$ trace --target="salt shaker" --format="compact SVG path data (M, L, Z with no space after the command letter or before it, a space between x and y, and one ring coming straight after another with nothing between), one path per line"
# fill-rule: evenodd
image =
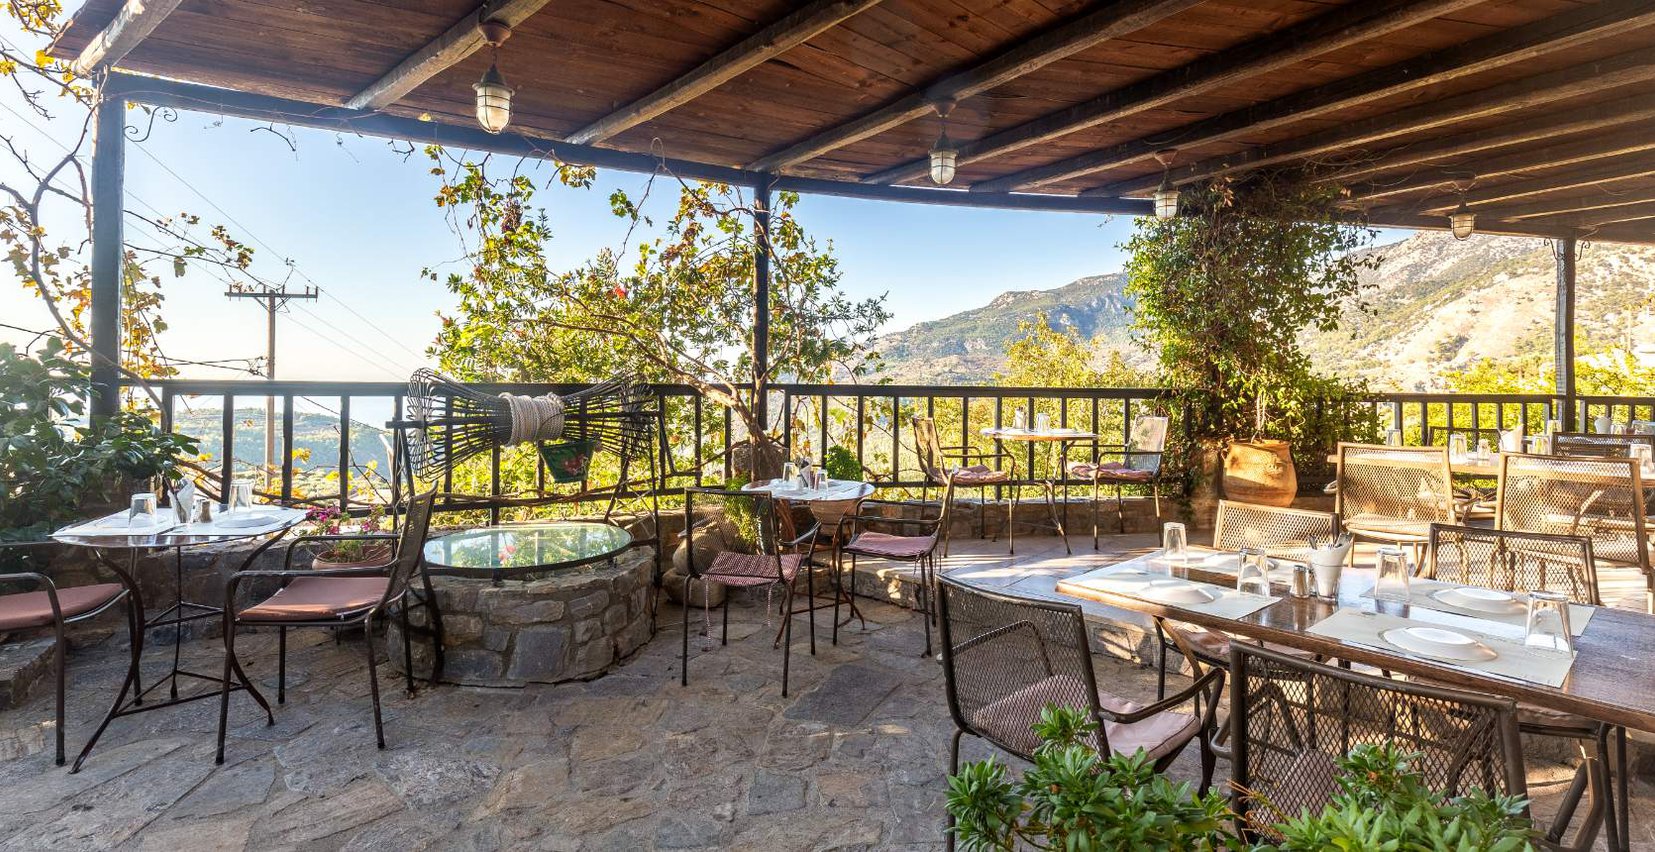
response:
M1293 564L1290 591L1291 595L1296 598L1306 598L1311 596L1313 592L1313 578L1311 566L1305 564Z

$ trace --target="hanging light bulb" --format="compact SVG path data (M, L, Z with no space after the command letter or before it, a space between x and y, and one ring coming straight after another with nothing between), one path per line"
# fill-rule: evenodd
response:
M1468 239L1475 231L1476 214L1468 206L1465 199L1465 193L1469 186L1469 181L1476 179L1473 175L1467 182L1459 185L1460 200L1458 206L1449 214L1449 219L1451 231L1456 240L1462 241Z
M473 87L476 92L476 111L478 122L487 132L498 134L509 125L511 114L511 103L514 91L505 81L498 69L498 57L500 45L512 34L509 25L499 21L491 20L479 23L479 30L494 52L494 58L485 74Z
M932 105L942 121L942 129L938 138L929 152L930 178L936 185L947 185L953 180L957 172L958 149L954 142L947 136L946 125L947 118L954 105L954 101L942 101Z
M1170 177L1170 162L1177 151L1167 150L1155 153L1155 157L1163 165L1163 179L1154 194L1154 210L1156 218L1171 219L1178 215L1181 194L1179 189L1172 184Z

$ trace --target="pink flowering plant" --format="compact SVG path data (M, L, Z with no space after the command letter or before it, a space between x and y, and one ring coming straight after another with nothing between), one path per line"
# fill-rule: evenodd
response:
M358 523L351 523L354 519L340 510L337 506L330 505L312 509L307 514L307 521L311 524L309 534L320 535L344 535L358 533L378 533L385 528L383 507L375 505ZM327 549L318 554L318 559L330 562L361 562L380 558L388 554L390 547L386 541L373 539L348 539L326 542Z

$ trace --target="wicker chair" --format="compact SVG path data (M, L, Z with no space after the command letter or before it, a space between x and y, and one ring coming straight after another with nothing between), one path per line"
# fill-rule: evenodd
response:
M1113 485L1117 514L1118 531L1124 533L1124 506L1122 490L1123 485L1147 485L1151 488L1157 519L1160 515L1159 490L1163 457L1171 420L1164 416L1147 415L1133 418L1130 443L1110 445L1093 442L1092 460L1069 462L1067 473L1071 479L1091 484L1091 492L1094 550L1099 549L1099 512L1101 485ZM1103 460L1109 456L1116 456L1119 460Z
M685 531L687 575L685 579L683 600L690 601L691 581L696 580L732 587L780 587L783 592L783 621L777 641L783 651L782 696L788 696L792 623L796 614L793 607L794 581L802 568L807 569L821 525L813 522L803 533L793 534L792 515L780 509L780 503L765 492L748 492L692 487L685 489ZM700 568L695 558L696 530L705 524L696 520L694 507L697 497L718 499L726 507L743 503L750 507L756 534L756 553L744 553L731 550L720 551L705 569ZM683 606L683 628L681 663L681 684L687 686L690 605ZM725 596L721 645L728 644L729 598ZM814 613L815 605L813 600L803 612Z
M1095 744L1099 753L1131 753L1141 747L1155 762L1156 770L1164 770L1192 740L1199 743L1203 767L1202 790L1209 786L1215 758L1210 739L1224 675L1221 669L1210 669L1179 693L1145 707L1097 688L1087 630L1079 605L1043 600L1032 600L986 591L944 576L938 579L942 650L949 708L957 727L951 745L951 771L957 771L960 736L969 733L1028 761L1039 743L1031 728L1047 704L1084 710L1099 722ZM1195 713L1176 712L1184 704L1195 704Z
M1609 435L1593 433L1574 433L1562 432L1554 435L1552 441L1552 453L1558 456L1592 458L1625 458L1630 456L1631 447L1635 444L1647 445L1655 452L1655 434L1631 434Z
M399 535L371 533L297 537L289 542L283 570L250 570L234 573L227 582L224 612L224 656L216 762L223 764L232 672L265 710L271 724L275 721L267 704L246 678L236 654L235 643L240 626L276 627L278 635L278 703L285 703L286 632L290 627L363 627L377 746L385 748L373 631L374 619L395 609L399 610L404 644L404 671L408 693L414 692L411 642L408 615L411 581L420 570L435 496L434 490L410 498ZM355 568L294 570L291 565L297 544L345 539L391 539L397 541L390 564ZM238 590L243 581L254 578L278 579L282 585L275 593L250 607L238 608Z
M1409 546L1414 552L1416 566L1420 564L1420 550L1426 541L1431 523L1455 523L1457 519L1454 491L1447 450L1443 448L1397 447L1341 443L1338 448L1337 495L1335 511L1339 514L1347 531L1358 538Z
M1261 548L1270 556L1301 562L1308 562L1311 538L1331 539L1339 529L1337 516L1331 513L1220 500L1218 505L1213 547L1221 551L1237 551L1244 547ZM1157 621L1157 640L1158 696L1165 696L1168 652L1181 650L1178 643L1170 640L1166 634L1175 633L1196 657L1211 666L1224 667L1228 665L1230 637L1225 633L1183 623Z
M987 488L1011 483L1016 479L1017 461L1013 454L1004 452L981 452L967 445L941 445L934 419L915 415L911 420L918 459L927 478L927 485L943 487L943 510L946 515L952 506L958 488L979 488L983 498L979 505L979 536L986 533ZM1005 532L1008 543L1008 553L1014 553L1013 522L1018 501L1017 491L1014 487L1007 505ZM1010 470L995 470L984 463L996 459L1006 460ZM942 554L947 557L950 529L945 525L942 529Z
M1503 458L1498 488L1497 521L1498 529L1554 535L1584 536L1591 539L1594 562L1634 566L1645 576L1645 610L1655 614L1655 578L1651 572L1649 541L1646 530L1646 503L1639 462L1629 458L1570 458L1557 456L1507 455Z
M1520 593L1542 590L1566 593L1572 602L1599 607L1601 603L1590 538L1433 524L1427 554L1438 580ZM1607 767L1611 761L1608 739L1611 735L1624 736L1624 730L1534 704L1518 704L1519 729L1525 734L1571 739L1579 743L1583 759L1546 835L1549 842L1558 844L1577 810L1582 794L1591 790L1592 806L1575 844L1588 849L1607 815L1613 814ZM1621 766L1618 795L1626 796L1626 773Z
M1319 811L1336 790L1336 760L1360 743L1395 744L1422 755L1415 768L1430 787L1458 795L1476 786L1495 794L1525 795L1526 783L1515 706L1509 699L1364 674L1237 642L1230 648L1232 785L1238 792L1232 803L1242 830L1275 841L1270 825L1284 817L1298 817L1303 810Z

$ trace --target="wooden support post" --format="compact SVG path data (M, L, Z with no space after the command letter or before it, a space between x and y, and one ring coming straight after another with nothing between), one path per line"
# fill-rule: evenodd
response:
M753 219L755 250L754 309L752 337L753 359L753 409L761 429L768 428L767 386L769 377L770 266L771 259L769 238L771 197L771 178L767 175L762 177L754 184ZM757 436L752 436L754 450L758 448Z
M91 415L113 415L119 409L121 284L124 250L123 216L124 198L124 123L125 101L120 96L105 93L96 105L94 147L92 163L92 268L90 320L92 355Z
M1562 405L1561 418L1564 431L1576 431L1575 396L1576 398L1574 327L1577 248L1577 239L1570 237L1554 241L1554 253L1556 260L1556 302L1554 332L1554 368L1555 392Z

